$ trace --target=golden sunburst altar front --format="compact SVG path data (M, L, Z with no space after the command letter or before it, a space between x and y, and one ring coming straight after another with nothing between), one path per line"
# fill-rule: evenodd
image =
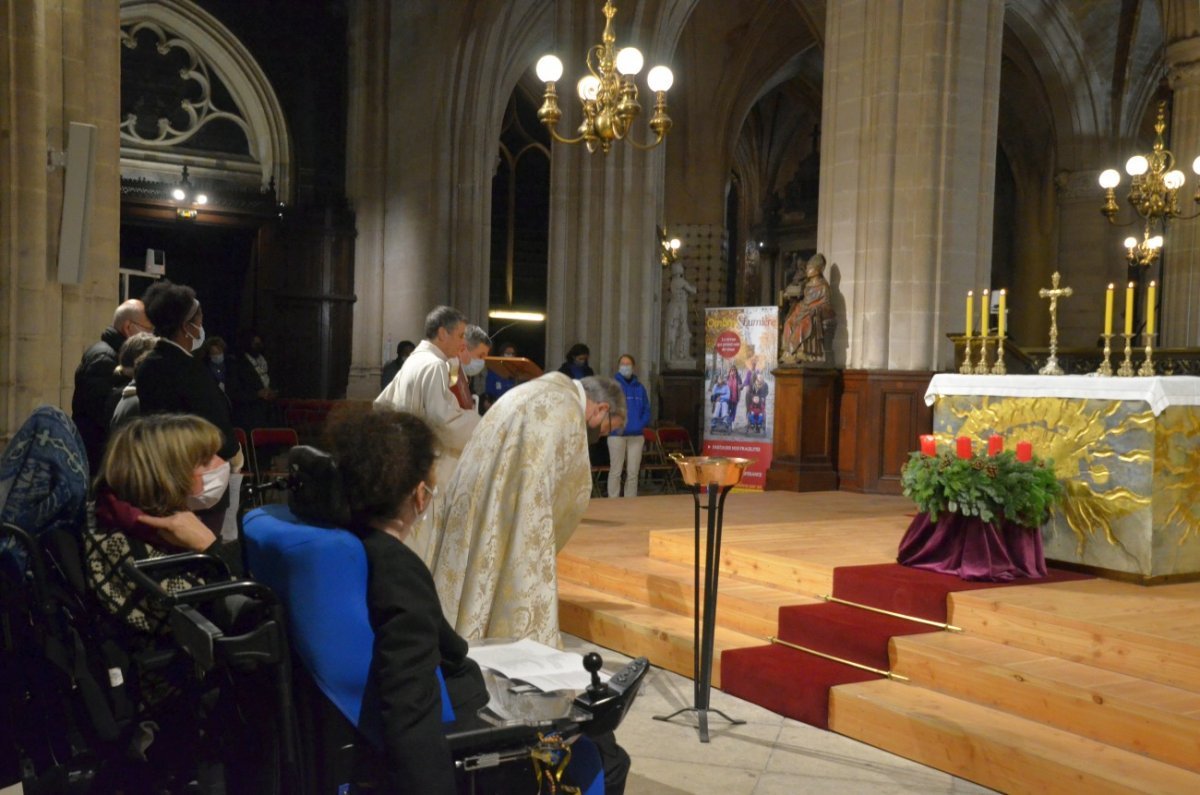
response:
M1011 447L1021 440L1031 441L1036 454L1052 460L1066 494L1043 530L1046 558L1145 582L1200 578L1200 377L1100 378L1084 376L973 376L938 374L931 382L925 400L935 406L934 431L944 445L960 435L978 440L999 433Z

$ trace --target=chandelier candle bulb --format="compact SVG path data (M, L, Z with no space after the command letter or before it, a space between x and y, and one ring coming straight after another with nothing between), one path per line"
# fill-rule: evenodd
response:
M1021 441L1017 443L1016 452L1016 457L1019 462L1028 462L1032 460L1032 444L1028 441Z
M987 337L989 333L990 290L984 289L981 295L981 337Z
M1156 282L1151 280L1148 287L1146 302L1146 335L1154 335L1155 319L1155 304Z
M1106 295L1105 312L1104 331L1105 335L1112 335L1112 329L1113 310L1114 292L1114 284L1110 283L1107 288Z
M956 438L956 454L959 459L970 459L973 454L972 443L969 437L964 436Z
M997 328L997 335L1002 341L1005 336L1006 326L1006 289L1001 289L999 295L999 308ZM1001 354L998 350L998 356Z
M987 452L990 457L996 456L1003 452L1004 446L1003 436L994 434L988 438Z
M967 293L966 305L965 338L971 338L973 331L973 290L969 290Z
M1125 307L1124 330L1124 335L1132 335L1134 295L1134 282L1128 282L1127 289Z
M936 456L936 444L935 437L931 434L924 434L919 437L921 453L926 456L932 457Z

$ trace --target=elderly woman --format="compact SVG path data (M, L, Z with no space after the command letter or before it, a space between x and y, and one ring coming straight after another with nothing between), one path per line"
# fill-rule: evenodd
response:
M84 549L91 585L101 605L136 629L151 633L162 632L166 614L143 601L120 569L125 560L139 560L184 551L206 552L217 555L235 569L239 568L237 548L220 542L192 511L212 506L227 486L228 469L217 454L223 439L215 426L200 417L169 414L135 418L115 432L111 437L94 484ZM161 583L168 592L176 592L197 584L198 580L175 576Z

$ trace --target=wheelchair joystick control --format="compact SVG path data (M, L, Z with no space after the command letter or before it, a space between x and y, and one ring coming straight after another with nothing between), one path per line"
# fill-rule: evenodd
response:
M594 696L606 695L608 687L600 681L599 672L603 665L603 661L600 655L595 652L590 652L583 657L583 666L591 675L591 683L587 691Z

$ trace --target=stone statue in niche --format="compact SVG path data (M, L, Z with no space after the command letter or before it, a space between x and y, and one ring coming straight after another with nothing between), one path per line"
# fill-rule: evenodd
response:
M830 285L824 275L826 260L822 254L817 253L809 259L803 271L799 270L783 292L783 310L785 318L781 335L780 362L786 364L826 363L836 321Z
M695 359L691 357L691 334L689 326L689 295L696 295L697 289L686 280L682 264L676 260L671 266L671 277L669 285L669 298L667 306L666 353L665 359L668 367L672 369L694 369L696 365Z

